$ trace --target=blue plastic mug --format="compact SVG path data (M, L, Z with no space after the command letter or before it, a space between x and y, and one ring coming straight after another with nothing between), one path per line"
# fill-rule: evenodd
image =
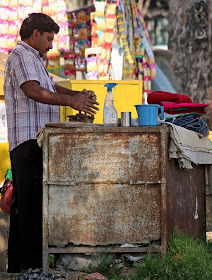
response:
M139 126L157 126L158 109L160 108L161 112L161 116L160 119L163 120L164 118L164 106L162 106L155 104L146 104L144 105L135 105L137 111L138 117L138 122Z

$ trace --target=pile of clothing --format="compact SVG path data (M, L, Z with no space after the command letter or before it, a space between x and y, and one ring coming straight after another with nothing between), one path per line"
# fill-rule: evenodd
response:
M209 130L205 121L200 119L201 116L206 113L205 109L209 104L192 103L191 98L184 94L173 93L161 91L152 91L148 96L147 100L148 104L158 104L164 106L164 112L165 122L169 122L178 126L184 127L186 129L194 131L199 134L199 136L205 137L209 135Z

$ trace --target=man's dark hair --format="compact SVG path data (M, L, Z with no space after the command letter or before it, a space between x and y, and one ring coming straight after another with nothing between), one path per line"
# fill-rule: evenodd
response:
M57 34L59 31L59 27L58 25L52 18L45 14L41 13L32 13L26 18L25 18L20 29L20 32L21 40L30 38L30 37L35 29L36 29L43 35L44 32L50 32L48 33L54 32Z

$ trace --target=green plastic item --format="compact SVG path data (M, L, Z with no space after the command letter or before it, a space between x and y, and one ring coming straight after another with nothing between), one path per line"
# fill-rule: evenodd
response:
M10 179L12 182L12 170L10 169L9 168L6 172L6 176L5 177L6 179Z

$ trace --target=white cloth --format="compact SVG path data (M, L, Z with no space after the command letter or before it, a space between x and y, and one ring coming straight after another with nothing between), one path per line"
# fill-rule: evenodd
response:
M171 123L166 123L170 128L170 137L169 158L171 159L173 158L178 159L179 166L182 168L192 169L192 163L197 164L195 165L202 164L208 164L208 165L212 164L212 141L207 137L200 137L197 133Z

